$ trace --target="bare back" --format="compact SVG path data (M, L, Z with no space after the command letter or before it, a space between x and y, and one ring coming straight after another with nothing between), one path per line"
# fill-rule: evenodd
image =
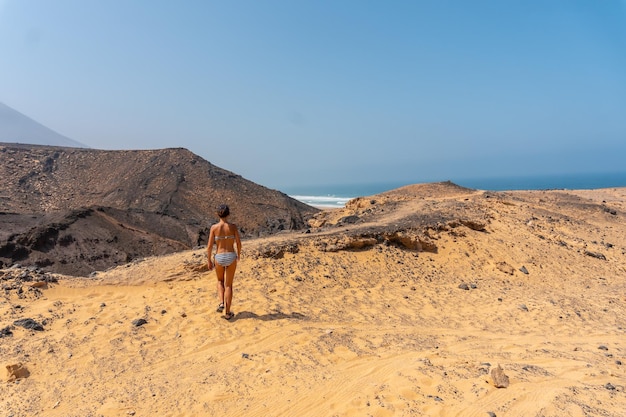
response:
M236 225L223 221L221 221L211 227L211 232L214 242L208 242L211 243L215 243L216 247L216 253L231 252L235 252L235 246L236 244L240 245L239 240L239 234Z

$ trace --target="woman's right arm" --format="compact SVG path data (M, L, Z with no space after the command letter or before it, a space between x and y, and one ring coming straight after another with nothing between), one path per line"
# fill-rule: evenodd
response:
M242 246L240 237L239 232L237 227L235 225L235 241L237 248L237 259L239 260L241 257L241 251Z
M207 246L207 252L208 266L209 270L212 270L213 268L212 256L212 252L215 241L214 228L212 227L211 226L209 238Z

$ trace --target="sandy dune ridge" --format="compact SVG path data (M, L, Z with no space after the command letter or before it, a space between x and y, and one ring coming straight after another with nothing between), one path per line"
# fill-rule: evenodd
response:
M23 364L30 375L0 385L0 416L222 416L622 416L626 406L626 305L626 189L527 191L492 193L464 189L448 184L414 186L351 202L345 209L325 211L312 220L309 233L295 232L244 241L244 255L235 278L234 320L226 322L216 310L215 274L205 270L205 250L195 250L139 261L85 278L57 277L59 281L37 284L16 279L19 269L0 271L4 290L0 303L0 327L11 333L0 338L2 365ZM499 364L511 381L507 388L496 388L490 371ZM43 325L44 331L28 330L12 323L28 317ZM132 325L135 319L145 319L145 325Z

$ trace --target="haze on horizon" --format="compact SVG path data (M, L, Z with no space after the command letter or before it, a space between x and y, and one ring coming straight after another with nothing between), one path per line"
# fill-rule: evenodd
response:
M219 166L272 188L333 183L418 182L480 177L623 172L626 147L626 1L428 1L400 2L346 1L182 2L158 1L0 0L0 101L69 138L96 149L144 149L184 147Z

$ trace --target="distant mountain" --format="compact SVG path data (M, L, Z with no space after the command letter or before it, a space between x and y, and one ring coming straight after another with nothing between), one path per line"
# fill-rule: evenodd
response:
M0 142L55 146L72 147L87 148L88 146L62 135L44 126L23 114L0 102Z
M149 256L161 255L206 245L210 225L217 221L216 207L224 202L231 207L231 220L238 226L243 238L268 235L289 230L300 230L307 227L307 218L319 211L282 193L251 182L236 174L218 167L185 149L134 150L114 151L34 145L0 143L0 267L17 263L27 266L34 265L49 271L73 275L82 275Z

